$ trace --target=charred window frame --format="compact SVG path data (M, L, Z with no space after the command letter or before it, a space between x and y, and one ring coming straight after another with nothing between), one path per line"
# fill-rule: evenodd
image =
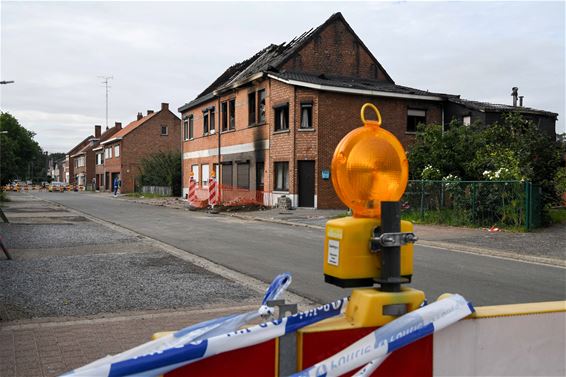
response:
M256 92L251 92L249 93L248 94L248 124L249 126L253 125L257 123L256 114L256 108L257 110L256 101Z
M312 115L313 113L312 108L313 110L313 103L311 102L302 102L301 105L301 114L300 129L312 129L313 127Z
M221 103L221 125L222 131L227 131L228 129L228 105L226 101L225 101Z
M266 122L266 94L265 89L262 89L257 92L257 122L258 124L262 124Z
M235 128L236 118L235 107L235 99L231 99L230 101L229 99L229 128L230 130L234 130Z
M274 131L283 131L289 129L289 104L287 103L274 107Z
M406 133L417 133L417 126L422 123L422 124L426 124L426 110L418 109L407 109L407 124Z

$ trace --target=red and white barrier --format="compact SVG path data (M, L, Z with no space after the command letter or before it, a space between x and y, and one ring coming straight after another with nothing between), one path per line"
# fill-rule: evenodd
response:
M216 179L214 173L210 176L209 183L209 187L208 185L209 191L209 205L213 206L218 204L218 193Z
M189 187L188 200L190 204L194 204L195 203L197 199L196 190L196 182L194 178L193 173L191 173L189 184Z

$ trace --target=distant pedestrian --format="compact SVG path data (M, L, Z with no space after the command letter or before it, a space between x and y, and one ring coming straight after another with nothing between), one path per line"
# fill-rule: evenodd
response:
M119 182L120 182L117 176L116 176L113 182L113 186L114 190L113 194L116 198L118 190L119 186Z

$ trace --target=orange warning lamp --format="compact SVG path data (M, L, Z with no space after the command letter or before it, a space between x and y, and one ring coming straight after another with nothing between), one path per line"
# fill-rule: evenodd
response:
M378 109L372 104L367 103L361 107L361 118L364 126L352 131L345 136L338 145L334 154L331 167L331 174L333 186L342 202L352 209L354 217L380 217L380 202L385 201L396 201L400 200L406 188L408 177L408 162L402 145L393 134L381 127L381 115ZM377 120L365 120L365 111L368 107L373 109L377 116Z
M382 254L372 246L372 242L381 232L381 202L396 202L400 200L405 190L408 179L408 162L403 147L393 134L381 128L381 116L379 111L373 104L365 104L361 109L362 126L348 133L339 143L334 153L331 168L332 182L339 197L353 212L353 216L329 220L326 225L324 263L324 274L326 282L342 287L355 287L372 286L383 278ZM400 267L399 276L410 282L413 270L413 243L404 243L400 248ZM407 221L401 221L400 231L404 234L412 234L413 224ZM377 120L366 120L364 112L368 107L374 110ZM402 236L402 234L387 234L392 237Z

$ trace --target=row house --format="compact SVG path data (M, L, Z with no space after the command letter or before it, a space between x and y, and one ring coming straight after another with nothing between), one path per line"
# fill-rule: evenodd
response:
M361 106L368 101L380 107L384 128L390 130L405 146L414 139L417 123L442 122L443 95L397 85L383 67L351 28L341 14L337 13L317 28L288 43L268 46L252 57L229 68L195 99L179 108L183 123L183 195L187 195L191 171L200 187L206 186L211 171L215 171L221 185L222 200L228 199L232 191L258 198L266 205L275 205L279 197L285 195L291 199L293 206L327 208L343 207L331 184L329 171L334 149L343 136L361 124L359 113Z
M84 148L91 144L95 136L90 135L83 140L74 147L66 154L65 163L65 182L72 185L76 185L80 184L77 179L79 178L75 172L75 168L76 169L83 166L79 163L79 159L75 157Z
M90 139L89 143L76 153L72 157L74 161L74 171L76 184L84 186L88 189L98 189L100 183L100 177L97 177L95 172L96 162L96 154L95 150L99 147L100 143L108 139L121 129L121 123L116 122L114 127L110 128L107 127L104 133L101 132L101 125L95 125L95 136Z
M139 176L140 162L145 158L155 153L169 151L180 151L181 143L180 119L170 111L168 103L162 103L159 111L148 110L146 116L138 112L137 119L119 130L109 138L100 142L99 146L93 149L95 156L95 174L100 190L111 191L114 179L118 178L121 183L121 192L125 193L132 192L136 189L136 180Z
M499 120L504 112L514 111L526 116L552 137L555 133L557 114L524 107L521 101L517 107L517 89L513 88L514 106L488 104L462 99L457 95L431 92L398 85L356 34L340 13L336 13L320 26L287 43L268 46L250 58L230 67L193 100L180 107L183 125L183 195L187 196L191 172L201 192L205 190L212 170L219 178L222 201L228 201L235 196L253 199L269 206L275 205L282 195L289 197L295 207L339 208L343 206L334 191L330 178L330 166L335 147L348 132L361 125L359 114L361 106L369 101L380 108L384 128L393 133L406 148L414 141L419 123L447 124L454 119L465 124L478 121L489 124Z

